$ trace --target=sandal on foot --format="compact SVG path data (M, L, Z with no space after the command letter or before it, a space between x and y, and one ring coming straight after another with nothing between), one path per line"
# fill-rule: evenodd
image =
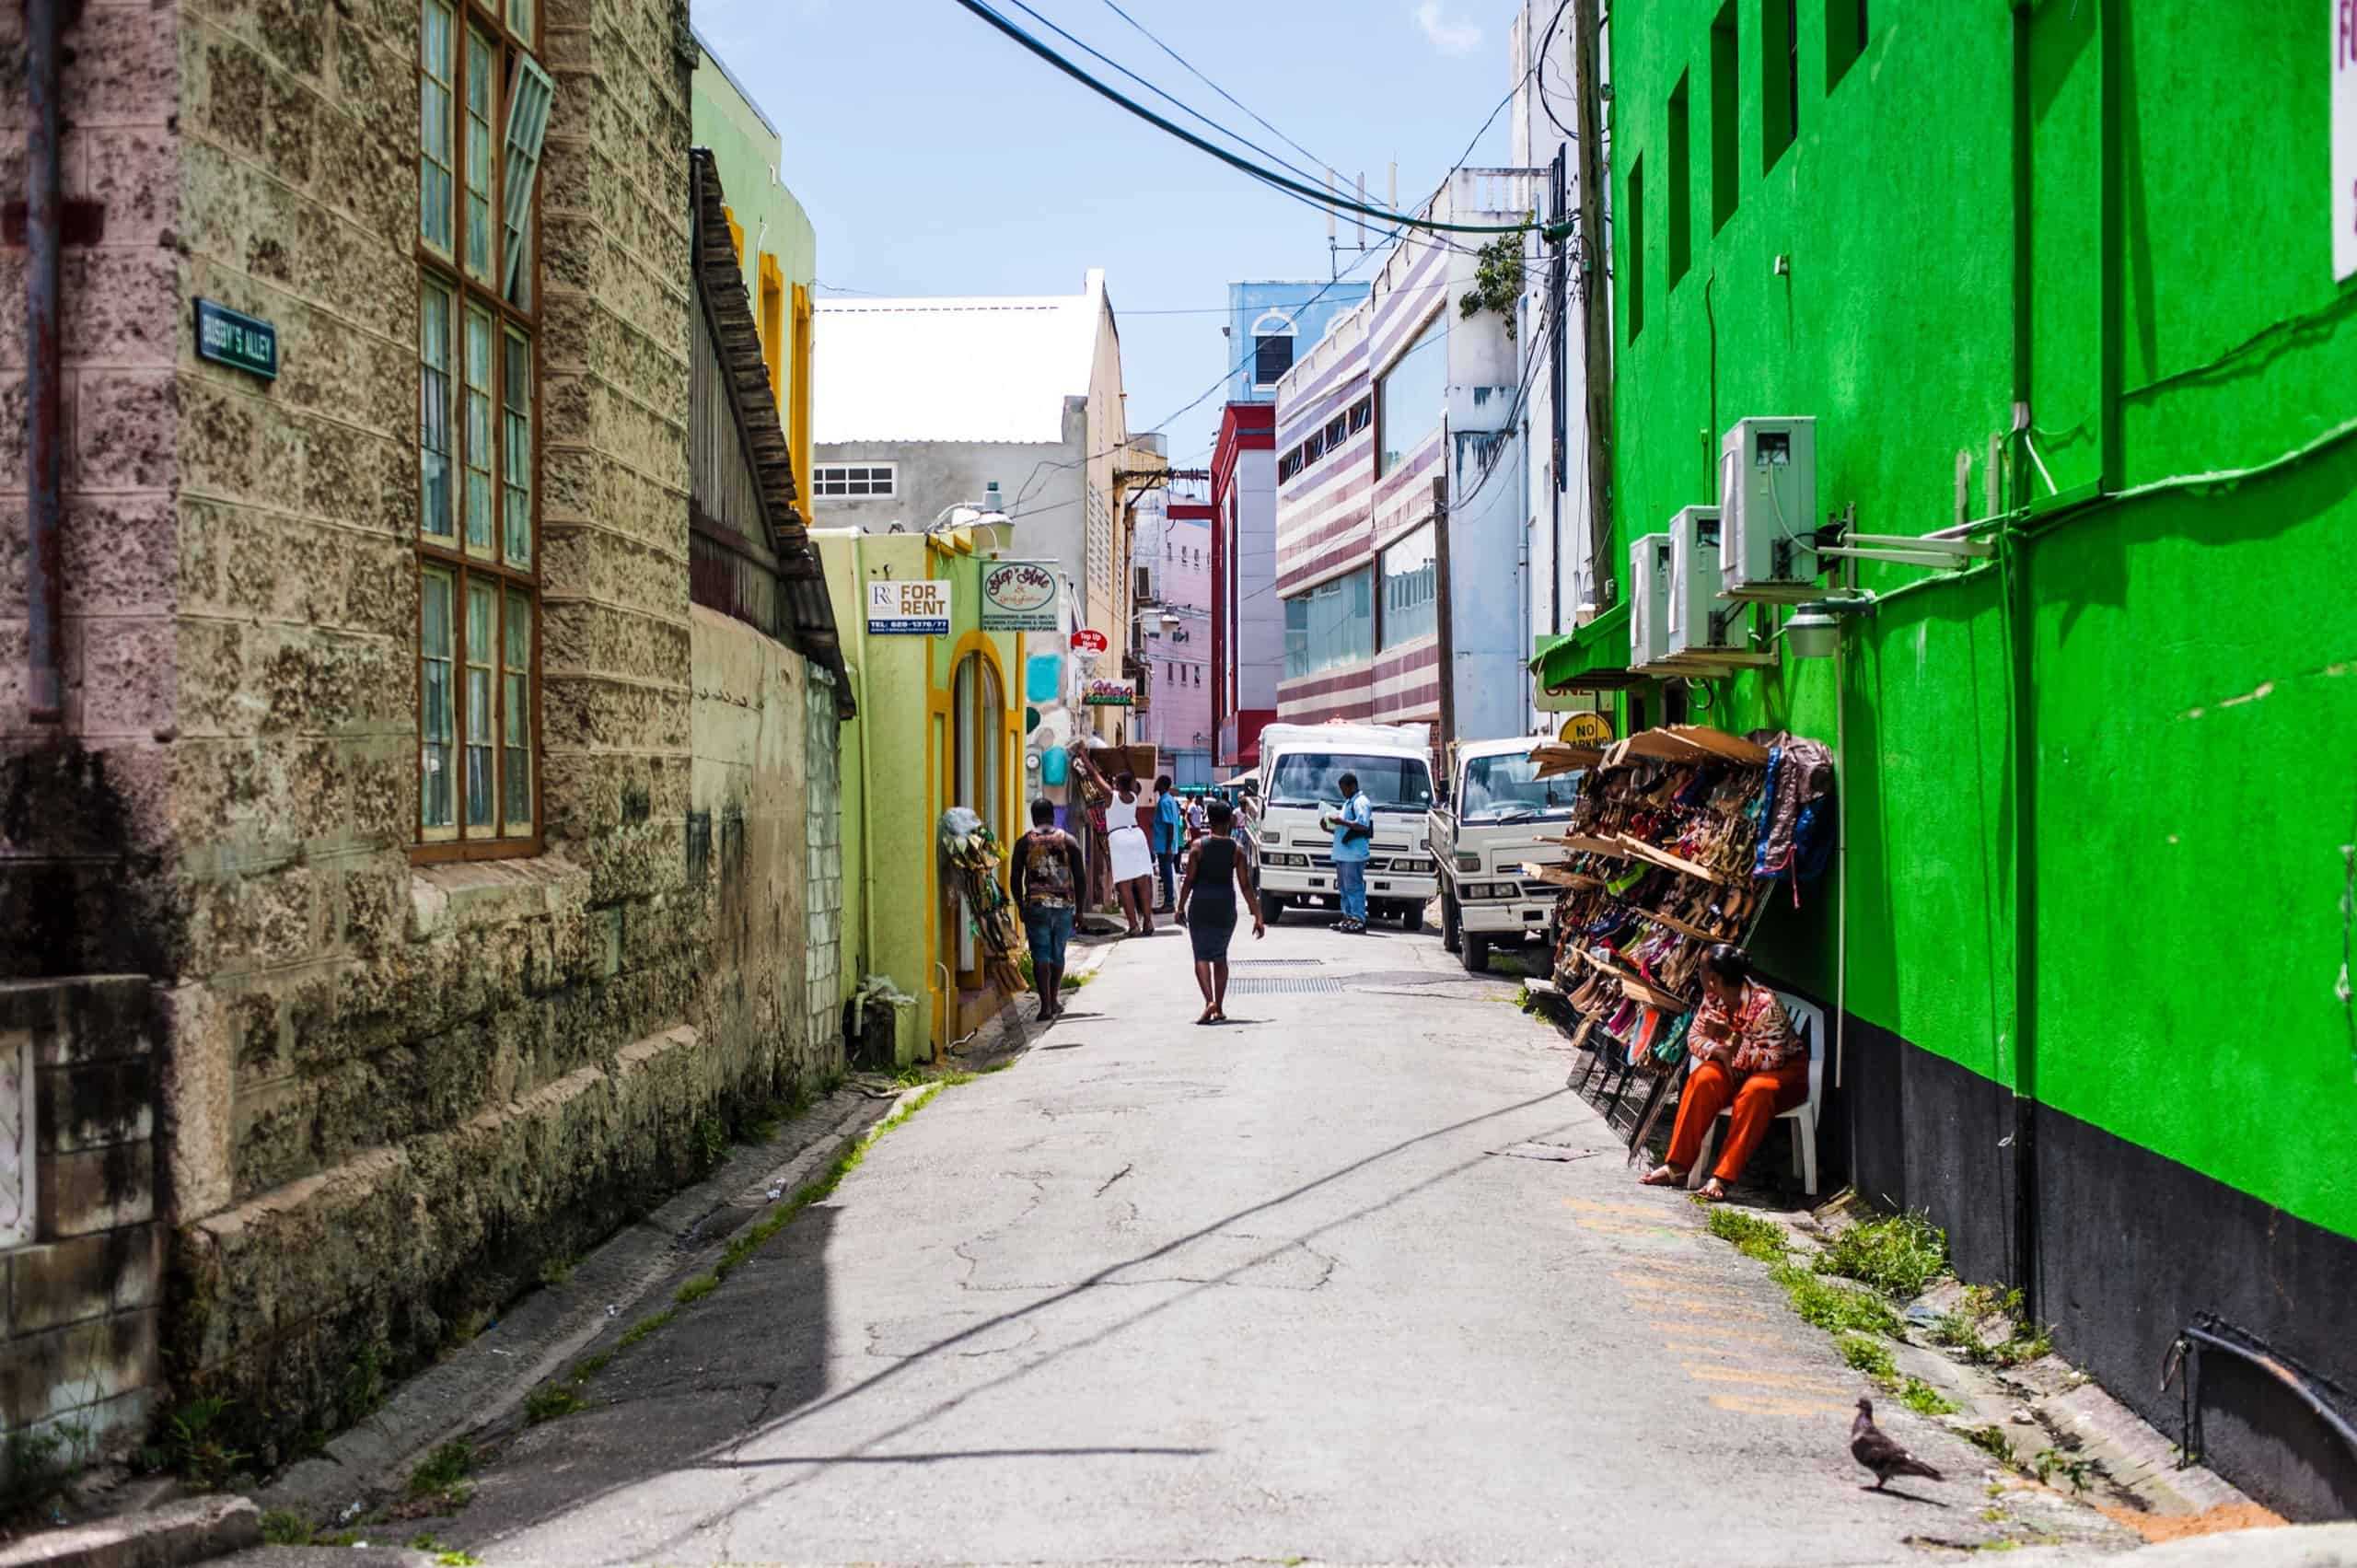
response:
M1675 1187L1684 1180L1685 1173L1667 1164L1664 1163L1639 1179L1641 1184L1655 1187Z

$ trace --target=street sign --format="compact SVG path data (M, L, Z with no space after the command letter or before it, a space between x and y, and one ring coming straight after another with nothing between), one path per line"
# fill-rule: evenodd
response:
M1026 562L1003 562L986 564L981 575L981 629L987 632L1054 633L1061 628L1058 574L1053 563Z
M1562 726L1558 738L1563 742L1590 745L1608 743L1613 739L1612 726L1608 718L1599 713L1576 712L1570 714Z
M1086 686L1083 700L1085 706L1134 707L1136 699L1135 689L1132 681L1099 679L1089 681Z
M273 323L240 313L202 297L194 299L196 348L199 357L274 380L278 366L277 339Z
M1097 655L1102 655L1109 650L1109 641L1103 633L1088 628L1084 628L1074 633L1070 639L1072 647L1075 650Z
M871 580L868 585L867 631L872 634L947 635L950 630L951 584L946 580Z

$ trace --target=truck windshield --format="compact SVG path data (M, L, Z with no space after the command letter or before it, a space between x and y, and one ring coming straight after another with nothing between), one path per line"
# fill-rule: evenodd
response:
M1515 819L1519 818L1570 814L1577 792L1578 774L1567 774L1541 780L1535 776L1538 765L1524 756L1506 754L1473 758L1467 763L1460 811L1462 821Z
M1433 801L1429 767L1419 759L1332 753L1287 752L1277 759L1270 786L1271 807L1313 807L1342 801L1339 780L1345 772L1356 775L1360 787L1376 809L1427 810Z

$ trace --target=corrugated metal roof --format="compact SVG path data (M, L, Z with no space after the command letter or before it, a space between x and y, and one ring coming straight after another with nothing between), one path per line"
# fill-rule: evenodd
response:
M823 299L818 302L813 351L813 438L819 444L923 440L1030 443L1062 441L1063 400L1089 390L1099 312L1104 308L1102 273L1091 270L1086 292L1071 296Z

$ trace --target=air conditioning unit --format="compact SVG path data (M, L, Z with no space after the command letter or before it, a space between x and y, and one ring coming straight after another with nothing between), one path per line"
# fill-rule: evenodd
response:
M1667 623L1672 552L1671 535L1659 532L1634 540L1630 550L1630 669L1643 672L1662 665L1668 656Z
M1823 596L1814 542L1817 515L1814 423L1813 417L1750 417L1738 421L1723 437L1720 463L1721 575L1723 591L1732 598L1794 603Z
M1697 506L1681 509L1669 524L1670 559L1666 630L1666 655L1672 659L1701 658L1735 652L1733 629L1745 611L1721 592L1721 514L1717 508Z

